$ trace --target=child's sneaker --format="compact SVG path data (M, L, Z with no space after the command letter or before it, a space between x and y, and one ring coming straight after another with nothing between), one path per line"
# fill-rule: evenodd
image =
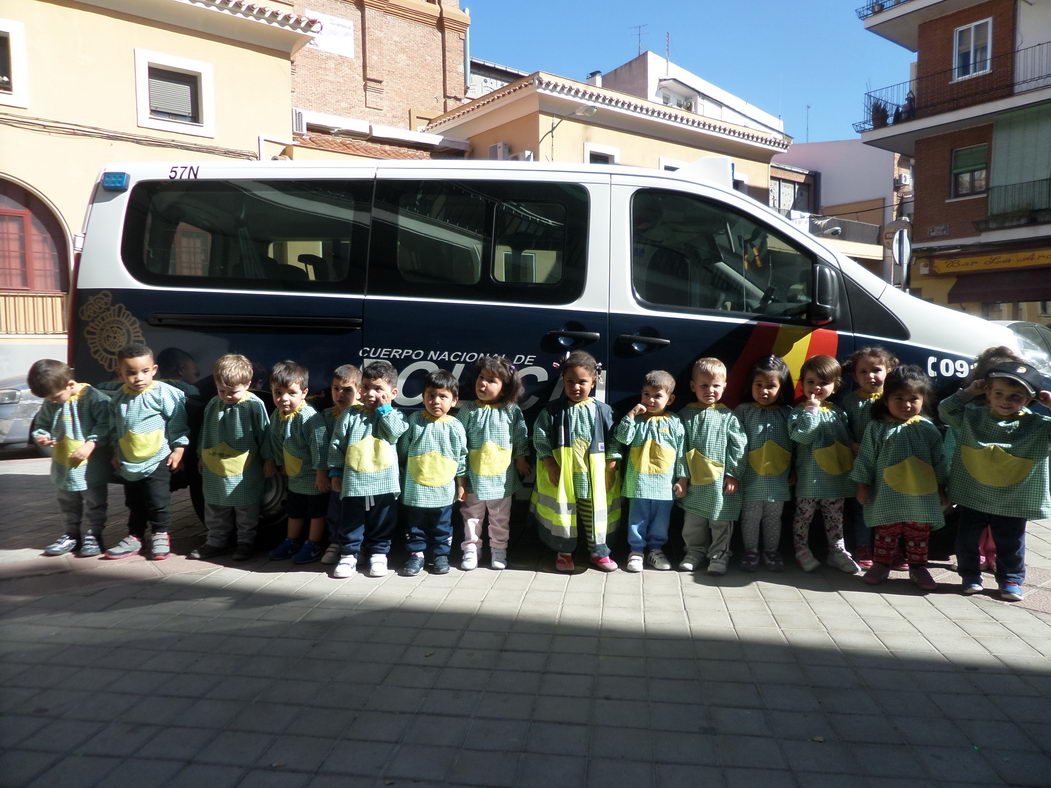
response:
M78 557L95 557L100 555L102 551L101 545L96 535L89 533L83 537L77 553Z
M170 541L168 532L154 532L151 538L150 559L155 561L166 560L170 553Z
M782 556L776 551L764 551L762 555L762 559L764 566L768 571L779 572L784 572L784 564Z
M228 547L212 545L206 543L195 549L189 553L188 558L194 560L208 560L229 552Z
M909 567L909 575L910 581L920 589L926 591L937 591L938 585L935 581L926 567L918 565Z
M979 578L972 579L966 579L962 581L961 588L961 593L965 595L973 595L982 593L983 587Z
M432 567L432 574L441 575L448 573L450 570L450 564L448 556L444 555L434 556Z
M820 566L820 562L816 559L808 547L803 546L796 549L795 556L802 570L806 572L812 572Z
M747 550L743 555L741 559L741 569L747 572L753 572L757 571L759 564L759 555L757 551L753 550Z
M629 555L628 560L625 566L625 571L633 573L643 572L644 566L643 554L639 552L631 552Z
M299 565L313 562L319 560L322 556L324 549L320 543L311 540L307 540L302 543L300 548L292 558L292 562Z
M254 545L251 543L238 543L235 548L232 557L235 562L240 562L250 560L254 552Z
M45 548L43 552L45 556L60 556L72 552L76 547L78 542L77 537L68 534L64 534Z
M671 565L662 550L651 550L647 556L646 560L649 565L658 570L663 571L667 571L671 569Z
M403 577L412 577L418 575L424 567L424 555L411 554L403 566L399 573Z
M465 550L462 556L460 567L462 571L472 571L478 567L478 554L477 550Z
M870 569L873 565L872 549L867 545L861 545L856 547L855 552L854 559L860 568L865 569Z
M507 548L492 548L491 553L491 560L490 565L493 570L503 570L507 568L508 563L507 552Z
M142 549L142 543L139 538L129 534L118 543L105 551L105 558L111 560L117 560L127 558L138 554Z
M558 553L556 557L555 567L557 571L564 572L571 572L575 571L575 565L572 554L568 553Z
M690 553L688 552L680 562L678 566L678 571L685 572L692 572L698 569L701 563L705 560L705 555L698 553Z
M611 572L617 570L618 566L616 562L608 556L591 556L590 561L595 567L605 572Z
M357 555L340 555L332 573L332 577L336 579L344 579L352 576L356 573L357 567Z
M706 572L711 575L725 575L728 568L729 552L723 552L712 555L709 560L709 564Z
M1023 600L1023 589L1019 584L1011 583L1005 583L1000 586L1000 598L1005 601L1017 602Z
M298 540L291 538L287 538L269 553L269 560L288 560L297 554L301 545Z
M904 554L899 547L895 552L892 562L892 568L896 571L907 571L909 568Z
M832 567L849 574L857 574L859 569L858 565L846 551L840 550L833 550L829 552L827 559L827 564Z
M865 583L873 585L879 584L885 581L889 577L890 569L889 565L878 563L873 563L871 567L865 572L863 579Z
M385 577L388 573L387 554L374 554L370 556L369 563L368 576L376 578L381 577Z
M337 542L333 542L327 546L319 562L324 565L333 565L338 563L341 557L341 545Z

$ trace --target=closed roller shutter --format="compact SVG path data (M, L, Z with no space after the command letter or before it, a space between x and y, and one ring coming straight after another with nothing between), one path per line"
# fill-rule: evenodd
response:
M199 112L198 89L199 84L197 75L171 71L150 66L148 70L150 114L155 117L188 121L196 123L200 121Z

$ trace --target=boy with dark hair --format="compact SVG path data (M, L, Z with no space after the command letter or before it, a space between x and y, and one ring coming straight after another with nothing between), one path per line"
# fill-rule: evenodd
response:
M342 501L339 537L341 554L332 576L336 578L349 578L356 570L359 550L369 555L368 575L381 578L387 574L387 556L397 523L396 497L400 491L396 443L407 427L404 417L391 404L397 395L397 371L388 361L374 361L361 370L360 407L345 409L335 426L329 445L328 463L331 489L339 493Z
M341 500L338 492L332 491L328 475L328 447L336 424L345 410L356 406L361 378L361 371L353 364L343 364L333 371L330 394L333 405L321 411L326 429L325 440L321 447L321 457L325 464L316 471L318 476L317 485L328 490L328 507L326 515L326 527L329 543L321 559L322 564L330 565L338 563L340 556L340 546L338 535L341 518Z
M147 524L152 533L149 557L153 560L165 560L170 553L169 527L170 523L170 475L179 469L184 451L189 442L184 393L178 389L155 379L158 370L152 350L143 343L132 343L119 350L116 374L124 382L112 399L112 433L116 449L111 462L124 481L126 505L129 511L128 536L106 551L105 557L113 560L131 557L142 550Z
M32 437L36 444L52 447L51 480L56 488L59 507L65 517L65 532L44 550L44 555L57 556L76 550L79 557L97 557L101 552L101 537L107 513L107 484L110 473L108 458L98 449L109 442L110 416L110 400L107 395L73 378L72 370L63 362L44 358L34 363L29 371L27 380L30 390L45 401L38 414ZM80 522L86 509L87 533L82 533Z
M439 369L429 374L425 381L423 395L424 410L413 413L408 420L408 428L398 442L399 456L404 463L404 485L403 502L406 514L406 542L410 555L401 572L402 576L415 576L423 569L426 550L430 549L435 575L449 572L449 555L452 536L452 506L455 501L462 501L465 493L464 478L466 474L467 442L466 432L460 421L447 414L458 403L458 382L448 371Z

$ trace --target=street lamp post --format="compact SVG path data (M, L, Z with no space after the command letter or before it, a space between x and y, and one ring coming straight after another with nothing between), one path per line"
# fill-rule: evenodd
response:
M557 121L553 122L549 130L542 135L537 144L537 150L540 151L542 142L548 137L552 137L551 150L548 156L548 161L551 161L554 153L554 131L567 119L573 117L591 117L596 114L598 107L592 104L584 104L577 107L571 112L560 117Z

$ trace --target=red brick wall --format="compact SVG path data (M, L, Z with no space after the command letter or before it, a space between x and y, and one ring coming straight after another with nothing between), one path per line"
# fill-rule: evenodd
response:
M985 125L935 137L917 140L915 148L915 163L913 169L915 177L914 243L921 245L927 241L974 236L976 232L973 221L987 218L987 198L983 196L951 200L952 164L952 150L982 143L988 144L991 157L993 125ZM946 226L947 233L931 235L930 227ZM991 171L991 158L987 169Z

